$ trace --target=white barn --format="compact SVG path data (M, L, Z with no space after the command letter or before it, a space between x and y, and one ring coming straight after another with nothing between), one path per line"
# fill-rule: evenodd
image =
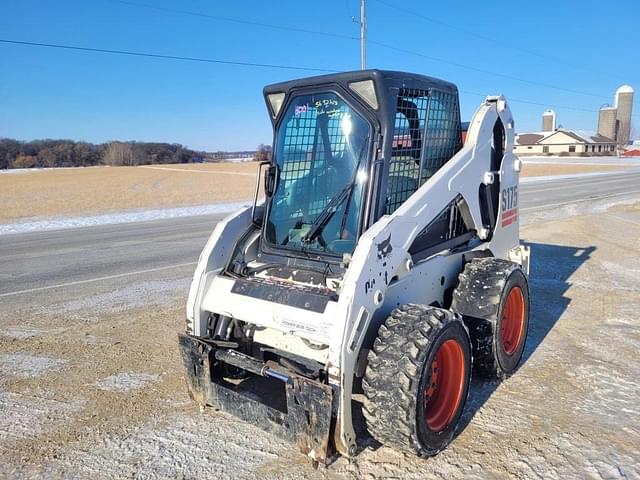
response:
M564 154L601 155L610 155L616 151L616 146L614 140L594 132L575 131L564 129L558 129L551 132L544 132L522 133L516 136L516 142L514 148L515 153L522 156L531 155L543 155L547 154L552 155Z

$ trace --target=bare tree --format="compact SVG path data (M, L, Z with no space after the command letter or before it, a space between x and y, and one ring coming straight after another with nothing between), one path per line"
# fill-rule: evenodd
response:
M111 165L138 165L154 163L185 163L202 160L206 152L196 152L179 144L139 142L127 142L115 141L105 144L95 144L87 142L77 142L66 139L50 139L26 141L18 141L14 139L0 138L0 169L13 168L16 161L19 166L30 165L34 167L68 167L104 164Z
M46 147L48 148L44 148L37 153L37 158L39 166L51 168L56 166L56 156L53 148Z
M32 156L24 155L18 155L13 162L13 168L30 168L35 167L37 162L36 157Z
M270 161L271 159L272 154L272 150L271 146L260 144L255 155L254 160L258 162L266 161Z
M132 165L134 164L134 159L133 150L130 144L127 143L114 141L109 143L106 148L103 159L105 164L113 166Z

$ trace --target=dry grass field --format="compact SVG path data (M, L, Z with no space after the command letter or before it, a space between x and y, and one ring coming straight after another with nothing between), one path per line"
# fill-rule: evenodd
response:
M583 173L617 171L621 171L629 167L613 165L587 165L555 164L524 164L523 171L523 177L529 177Z
M66 217L141 209L179 207L250 199L253 195L257 165L253 163L220 163L216 164L196 164L160 165L133 167L96 167L25 171L0 174L0 224L36 218ZM533 176L617 170L625 169L618 166L553 165L529 164L524 167L524 176Z
M99 167L44 170L29 172L0 174L0 222L6 223L20 219L116 212L138 209L175 207L250 199L254 191L257 163L234 164L211 164L159 165L135 167Z

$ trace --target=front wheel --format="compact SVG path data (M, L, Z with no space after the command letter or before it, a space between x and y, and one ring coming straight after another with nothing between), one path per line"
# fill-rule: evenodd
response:
M452 440L467 398L471 369L471 349L469 336L460 316L439 308L416 305L405 305L395 310L380 328L372 349L369 354L363 385L365 395L364 414L368 430L375 439L386 445L423 456L434 455L446 447Z

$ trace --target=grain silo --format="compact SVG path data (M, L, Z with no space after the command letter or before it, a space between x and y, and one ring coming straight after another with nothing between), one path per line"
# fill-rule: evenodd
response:
M555 130L556 122L556 113L552 110L548 110L543 113L542 122L542 132L551 132Z
M598 130L598 134L611 139L615 141L617 134L617 107L605 106L599 110Z
M628 85L623 85L616 91L615 100L615 105L617 109L618 134L616 140L619 145L625 145L629 142L630 136L632 112L634 91L632 87Z

